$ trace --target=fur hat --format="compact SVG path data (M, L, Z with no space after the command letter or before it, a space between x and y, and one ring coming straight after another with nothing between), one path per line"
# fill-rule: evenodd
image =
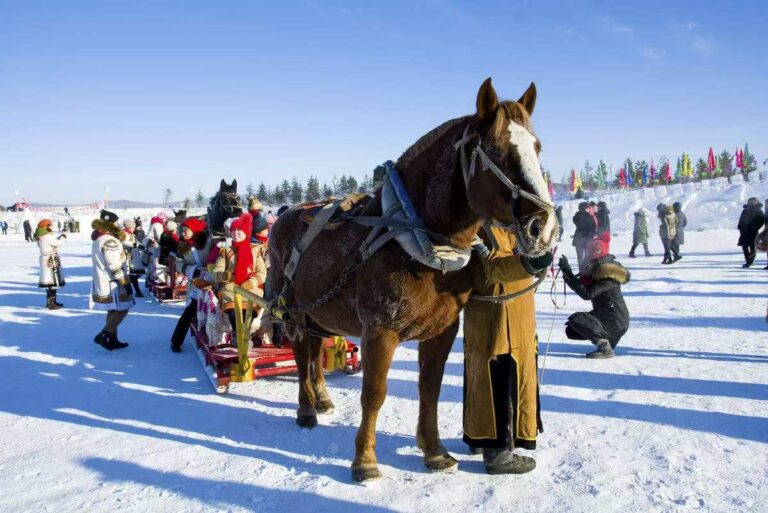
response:
M244 213L237 218L233 221L230 228L230 232L237 230L242 230L249 238L252 230L252 218L250 214Z
M164 223L168 218L168 214L165 214L167 213L160 211L155 217L159 219Z
M185 219L182 223L182 228L187 228L193 232L194 235L205 230L207 226L206 222L202 219L191 217Z
M100 219L109 223L115 223L117 222L119 218L115 213L102 209L100 212Z
M128 218L123 220L123 224L124 228L131 230L133 230L136 228L136 224L135 220Z
M165 223L165 229L170 232L175 232L178 226L176 222L172 220L167 220Z
M600 238L596 238L589 241L586 246L586 256L588 260L595 260L603 257L609 254L609 244Z
M259 211L263 209L263 205L261 201L257 198L255 197L251 197L248 201L248 210L259 210Z
M47 228L50 229L52 225L52 221L51 220L46 218L38 222L37 227L39 229Z

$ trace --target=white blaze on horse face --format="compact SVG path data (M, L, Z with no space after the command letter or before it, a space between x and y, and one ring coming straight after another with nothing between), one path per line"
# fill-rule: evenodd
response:
M520 160L522 173L524 178L532 188L532 192L551 205L551 199L545 182L543 176L538 156L535 149L536 138L524 127L511 120L509 124L510 142L516 147ZM556 227L556 219L554 215L548 215L542 234L553 234Z

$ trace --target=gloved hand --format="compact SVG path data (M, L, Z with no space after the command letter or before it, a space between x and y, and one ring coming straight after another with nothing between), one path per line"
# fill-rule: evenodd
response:
M562 255L559 260L558 265L560 269L563 273L572 273L572 271L568 260L566 256Z
M136 246L138 249L142 251L146 250L146 247L142 244L137 244Z
M133 289L131 284L130 281L123 285L127 293L128 294L132 296L133 294Z
M538 257L522 257L521 260L528 273L532 275L536 274L544 270L551 265L553 257L551 252L546 252L545 254Z

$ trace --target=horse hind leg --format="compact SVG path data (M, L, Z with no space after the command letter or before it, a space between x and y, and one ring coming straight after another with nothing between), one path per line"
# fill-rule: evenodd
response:
M323 339L319 337L308 337L311 341L311 355L312 362L311 369L312 373L313 389L315 393L315 409L318 414L330 414L334 412L335 407L327 390L325 377L323 370Z
M419 345L419 415L416 438L417 444L422 451L424 464L429 469L436 472L455 472L458 467L458 461L451 456L440 440L438 429L437 409L439 396L446 362L458 330L458 319L455 323L435 338L423 341Z
M299 404L296 421L297 425L303 428L314 428L317 424L317 412L315 408L316 396L312 376L312 366L311 351L312 337L300 334L295 334L293 341L293 351L299 376L299 395L298 400Z

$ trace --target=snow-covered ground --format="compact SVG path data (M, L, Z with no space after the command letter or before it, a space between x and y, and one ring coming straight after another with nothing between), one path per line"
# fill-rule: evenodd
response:
M763 255L752 269L744 270L735 230L688 232L683 260L672 266L660 266L661 257L622 259L633 275L624 292L634 319L613 360L589 361L582 356L591 347L564 339L563 322L569 313L589 306L571 293L554 319L548 284L537 295L541 361L544 365L541 401L545 431L539 438L536 471L524 476L487 476L479 457L468 455L461 441L462 353L459 339L448 363L440 404L441 432L449 449L460 459L459 471L453 475L431 474L424 468L413 438L417 413L417 369L415 344L407 343L397 351L390 375L388 397L379 416L377 453L385 477L369 486L351 484L349 467L354 451L354 434L360 417L359 394L361 376L331 375L328 380L337 411L310 432L294 425L297 390L295 377L272 378L234 389L228 396L214 395L189 342L181 354L170 353L168 340L181 307L141 300L121 327L121 337L132 344L126 350L108 353L91 341L102 325L104 315L87 310L90 270L88 233L79 234L62 252L68 284L58 295L67 308L53 313L43 309L44 295L37 287L37 248L13 234L0 240L0 512L144 512L383 511L650 512L677 511L759 512L768 510L768 328L765 321L768 278ZM631 242L627 235L617 235L611 244L615 253L623 256ZM565 241L560 248L572 257L572 247ZM658 255L661 245L653 239L652 248Z

